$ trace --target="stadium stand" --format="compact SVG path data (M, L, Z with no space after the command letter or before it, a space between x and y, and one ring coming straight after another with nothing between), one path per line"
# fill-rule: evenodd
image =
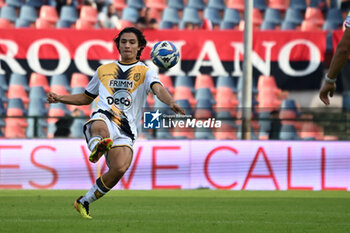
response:
M13 23L16 21L17 17L16 9L14 7L10 6L3 6L2 8L1 6L0 13L0 18L3 18L8 20Z
M46 5L43 5L40 9L39 18L50 22L56 24L59 19L57 11L55 7Z
M20 9L19 19L27 20L28 21L32 23L34 23L38 17L37 11L36 10L34 7L27 5L22 5Z
M306 1L304 0L292 0L294 1L290 1L289 9L295 9L303 11L305 11L307 7Z
M214 77L204 74L196 77L180 76L175 77L159 74L161 81L181 106L188 108L188 112L200 116L214 116L226 119L230 118L230 132L191 132L185 135L178 132L155 133L155 138L172 138L172 133L178 138L200 138L205 139L212 138L237 139L235 123L232 119L238 117L241 97L237 92L241 89L242 84L240 77L236 86L234 77L224 76ZM190 0L186 1L180 0L163 1L159 0L152 1L148 0L113 0L112 2L119 15L118 29L134 25L146 6L150 8L151 14L157 18L161 18L159 28L164 29L184 28L188 29L199 28L203 25L204 19L208 19L216 28L234 30L240 25L240 31L244 28L243 14L244 6L244 0ZM329 31L327 38L327 51L332 52L331 31L341 29L343 21L342 10L337 8L321 8L318 1L295 0L291 1L277 0L254 0L253 20L255 29L268 30L296 30L307 31L322 30ZM63 6L60 11L45 1L39 0L8 0L0 2L0 28L23 27L34 27L40 29L59 28L96 29L96 23L101 9L86 5L80 1L78 5ZM75 73L70 77L63 75L54 75L50 77L41 74L33 73L27 76L15 74L0 75L0 92L4 113L13 108L13 99L20 99L23 103L23 116L28 112L28 116L39 116L39 111L44 117L49 107L39 101L44 99L47 92L51 90L59 94L80 93L90 80L85 74ZM315 136L308 134L302 130L312 126L299 123L301 116L294 100L287 99L275 84L269 84L266 78L259 77L257 85L255 81L253 88L253 104L261 108L271 108L279 111L282 125L289 130L281 130L280 139L326 139L320 126ZM31 118L28 120L27 137L34 137L34 130L42 136L48 132L53 137L53 126L46 126L46 122L35 126ZM269 128L268 123L259 120L259 139L265 139ZM148 95L147 102L150 108L165 107L152 95ZM82 132L77 130L82 125L78 118L71 128L73 137L81 137ZM344 111L350 111L349 94L345 92L342 99ZM269 111L258 113L259 118L268 118ZM85 116L91 112L91 108L82 109ZM17 130L14 134L23 136L23 132ZM59 112L59 116L69 115L67 108L63 115ZM14 136L5 130L5 136ZM290 128L290 124L295 128L295 132ZM294 108L289 104L294 101ZM30 77L28 86L27 77ZM56 110L51 110L53 115Z
M268 3L268 7L273 9L282 10L284 11L288 8L287 1L283 0L269 0Z
M70 6L66 5L61 8L60 16L60 20L63 20L68 21L72 23L75 23L78 19L78 14L76 8L74 6Z
M267 7L266 2L265 0L254 0L253 3L253 7L262 11L265 11Z
M226 6L224 0L208 0L207 7L207 8L211 8L219 10L225 10Z
M0 87L3 89L1 90L8 91L8 82L6 76L4 74L0 74Z
M209 88L213 96L214 95L216 94L216 90L213 78L209 75L203 74L199 74L201 75L197 75L197 77L195 79L195 83L194 88L197 90L201 88Z
M171 94L174 94L174 87L173 82L170 76L164 74L160 74L158 75L159 77L161 82Z
M188 76L177 76L175 80L175 88L180 87L187 87L192 91L190 92L194 92L194 84L192 79Z
M180 19L178 12L179 11L175 8L171 8L167 7L169 8L165 8L162 15L162 21L165 22L171 22L172 24L170 28L172 28L174 23L175 24L179 24L181 20Z
M194 107L196 103L196 101L194 97L190 88L186 86L178 86L180 87L175 87L174 96L174 98L175 100L188 99L191 105L191 107Z
M3 29L13 28L13 24L7 19L3 18L0 18L0 28Z
M227 7L230 8L235 9L242 12L243 10L244 12L244 0L228 0L226 4Z

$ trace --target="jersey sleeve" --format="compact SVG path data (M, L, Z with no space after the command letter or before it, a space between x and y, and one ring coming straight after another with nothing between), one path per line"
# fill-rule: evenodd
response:
M345 20L344 25L345 27L350 28L350 10Z
M146 78L147 92L148 94L151 90L152 92L152 86L157 83L161 84L162 85L163 85L160 80L157 74L154 70L150 68L147 72L146 74Z
M86 89L85 92L86 95L94 99L98 96L99 92L99 84L100 84L98 76L98 73L97 70L88 84Z

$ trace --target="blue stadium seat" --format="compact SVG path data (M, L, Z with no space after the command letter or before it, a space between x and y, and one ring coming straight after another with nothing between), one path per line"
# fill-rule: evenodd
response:
M35 8L31 6L25 5L24 5L20 8L20 12L19 17L21 19L27 20L31 22L34 22L38 19L38 15Z
M302 15L300 10L291 8L289 8L286 12L286 14L284 20L285 21L292 22L296 24L300 25L304 19L303 20L303 15Z
M173 137L170 133L168 128L163 128L161 129L157 129L155 132L155 138L158 139L173 139Z
M334 21L330 21L326 20L323 25L322 28L324 30L330 31L335 30L341 29L342 27L342 23L339 24L338 22Z
M136 8L135 8L128 7L124 8L122 12L122 16L121 18L122 20L126 20L132 22L132 23L136 23L137 19L139 18L139 14Z
M296 30L297 26L298 25L292 22L284 21L283 21L281 25L281 30Z
M344 111L349 112L350 112L350 91L346 91L348 92L344 92L342 98L342 103Z
M17 18L15 23L15 27L18 28L29 28L31 26L31 22L25 19L19 18Z
M210 140L215 139L215 137L213 133L210 128L196 128L194 133L195 139Z
M328 52L332 52L333 50L333 43L332 32L328 32L330 33L327 33L326 40L326 51Z
M236 25L240 23L241 19L239 12L236 9L226 8L224 12L224 15L222 20L225 22L229 22L237 24Z
M294 125L284 125L282 124L279 135L279 139L282 140L298 140L299 138L296 129Z
M86 122L86 120L81 118L74 118L73 122L70 128L71 133L71 137L76 138L84 138L83 127Z
M47 126L43 124L45 122L40 119L37 121L36 122L34 118L28 118L27 121L28 125L26 129L26 137L29 138L38 137L42 138L46 138L45 128Z
M175 88L178 87L189 87L191 90L193 94L194 91L194 84L192 78L188 76L177 76L175 80Z
M4 74L0 74L0 87L3 89L1 90L8 91L8 83L5 75Z
M161 21L159 27L161 29L171 29L175 26L174 25L172 22L166 21Z
M223 30L227 30L234 29L238 24L231 22L229 22L221 21L220 25L220 29Z
M342 12L340 9L332 8L328 10L326 16L326 21L333 22L340 24L342 24L343 23Z
M2 99L0 97L0 116L5 116L6 114L6 110L3 103Z
M211 102L213 106L215 104L215 100L212 94L210 89L208 88L200 88L196 90L195 98L197 101L203 99L212 101Z
M209 99L198 99L196 103L196 110L201 109L205 109L210 111L212 116L216 115L214 114L213 105L213 101Z
M24 115L27 115L27 112L24 106L24 104L22 100L23 99L17 98L9 98L8 101L7 109L15 108L16 109L21 109Z
M29 93L29 97L30 101L33 99L40 99L44 101L46 101L46 93L43 87L41 86L33 86L32 88L31 86Z
M205 18L209 19L212 23L213 24L219 25L221 22L220 14L218 9L210 8L206 8L204 11L204 18Z
M267 8L265 12L264 19L265 21L269 22L273 22L277 24L281 24L282 23L282 19L281 15L280 10L277 9Z
M19 8L23 5L23 1L21 0L6 0L5 2L7 6L16 7L14 8Z
M0 85L0 100L3 102L7 102L8 100L5 94L5 92L1 87Z
M229 111L216 111L216 114L215 115L216 119L220 120L224 123L230 124L233 127L237 128L237 124L236 126L233 116L232 118L232 113Z
M207 7L210 8L221 10L223 10L227 7L226 6L223 0L209 0L207 4Z
M300 116L301 115L297 107L297 105L294 99L283 99L281 103L280 109L283 110L290 110L294 111L297 116Z
M127 5L130 9L130 7L133 8L140 10L144 7L144 4L142 0L127 0Z
M185 110L186 114L191 115L193 115L193 111L191 107L190 102L186 99L181 99L174 101L181 107Z
M56 28L71 28L73 23L71 22L72 21L59 19L56 24Z
M78 16L76 8L74 6L70 6L66 5L61 8L60 16L60 20L64 20L69 21L73 23L75 23L79 17Z
M197 9L187 7L184 9L183 16L181 23L184 25L188 23L196 25L201 25L202 21L200 17ZM181 27L184 28L184 27L185 26Z
M233 90L232 91L236 92L237 91L236 86L235 86L233 77L227 76L220 76L218 78L217 77L216 88L223 87L229 87Z
M16 21L17 17L16 11L14 7L10 6L4 6L0 8L0 18L8 19L10 21L14 23Z
M266 2L265 0L254 0L253 3L253 7L255 8L263 11L266 10L267 7Z
M84 87L74 87L73 89L72 87L71 94L77 94L84 93L85 89Z
M179 10L183 10L183 9L185 6L183 2L183 0L169 0L168 3L168 7L173 8L175 8Z
M205 4L204 4L203 0L189 0L187 6L188 7L193 8L199 10L203 10L205 8Z
M243 84L243 76L242 76L238 78L237 87L237 89L236 89L238 93L242 88ZM252 80L253 84L252 90L253 94L257 94L258 92L257 86L257 82L256 79L254 79Z
M29 90L28 80L26 76L21 74L15 73L11 73L10 78L9 85L20 85L24 87L26 91L30 91Z
M165 8L162 15L162 21L170 22L174 24L178 24L180 23L180 19L178 14L178 10L174 8L168 8L170 7L166 8Z
M46 101L41 98L32 98L29 103L28 108L28 116L46 116L48 113L47 108L46 110L45 105Z
M305 1L306 0L293 0L291 1L290 2L289 9L295 9L305 11L307 7L307 5Z
M275 30L277 25L275 24L277 23L272 22L268 22L264 20L260 26L260 29L263 30Z
M43 4L43 0L26 0L26 3L24 4L31 6L35 8L40 8Z
M270 112L261 112L258 114L259 118L258 122L260 127L259 128L259 136L262 132L262 134L268 134L271 128L270 116Z
M64 74L60 74L58 75L53 75L51 78L50 83L50 87L51 87L55 85L61 85L65 87L69 92L70 90L70 86L68 81L68 77Z

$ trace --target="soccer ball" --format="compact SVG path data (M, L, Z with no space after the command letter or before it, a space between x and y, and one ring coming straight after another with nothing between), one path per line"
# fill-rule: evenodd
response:
M162 70L166 70L174 66L179 62L180 56L179 51L172 42L168 41L161 41L157 43L156 43L152 49L151 52L151 58L152 62Z

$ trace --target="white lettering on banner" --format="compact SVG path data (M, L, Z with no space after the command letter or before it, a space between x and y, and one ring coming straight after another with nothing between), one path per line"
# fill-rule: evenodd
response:
M256 52L252 51L252 62L253 66L257 68L263 75L268 76L270 75L271 71L271 51L273 46L277 43L273 41L263 41L262 44L265 48L265 61L261 58L259 56ZM242 70L240 66L240 54L244 53L243 43L233 43L235 42L231 43L231 46L235 48L234 59L234 70L232 74L232 76L242 76L243 74Z
M52 39L45 38L36 41L32 43L27 52L27 61L30 68L35 72L46 75L52 75L61 74L65 72L69 66L71 61L69 52L67 48L60 42L56 40ZM47 70L42 68L40 62L39 57L39 53L40 47L45 44L49 44L53 46L57 50L58 54L58 64L56 69L52 70Z
M17 43L11 40L0 39L0 45L2 44L6 46L7 50L7 52L4 56L4 54L0 54L0 60L2 60L7 63L10 68L12 71L12 72L20 74L24 74L28 73L24 70L16 60L15 58L14 58L18 51L18 47ZM0 65L0 74L6 74L5 69L4 71L1 67L1 62Z
M105 48L110 52L112 53L114 44L115 43L101 40L88 40L90 41L86 41L80 45L77 49L74 57L74 61L78 69L83 73L91 76L94 74L95 70L92 69L89 65L87 57L88 52L91 46L100 46ZM102 64L106 62L103 60L99 62Z
M283 46L279 54L278 58L278 62L279 66L283 72L284 71L287 75L294 76L302 76L310 74L316 70L320 64L321 60L321 55L319 49L315 44L308 40L301 39L299 40L295 40L288 43ZM297 45L304 45L308 47L309 49L310 55L309 64L306 68L305 70L297 70L293 69L290 65L290 60L289 60L291 52L294 46L296 46Z
M350 142L337 142L295 141L291 142L287 141L250 142L240 141L220 141L180 140L176 141L156 140L157 141L149 140L145 141L137 141L134 148L135 156L129 169L115 189L145 189L172 188L195 189L201 187L216 189L255 190L350 190L350 160L347 155ZM84 140L7 140L0 140L0 188L39 189L89 189L99 175L108 170L103 158L96 164L91 164L88 159L88 150Z
M188 75L191 76L196 76L202 73L199 71L202 66L208 66L212 67L213 71L211 73L212 76L227 76L228 74L225 70L223 65L217 52L215 45L213 41L205 41L200 53L195 63L194 68L190 71ZM204 61L205 56L207 55L209 59L209 61Z

